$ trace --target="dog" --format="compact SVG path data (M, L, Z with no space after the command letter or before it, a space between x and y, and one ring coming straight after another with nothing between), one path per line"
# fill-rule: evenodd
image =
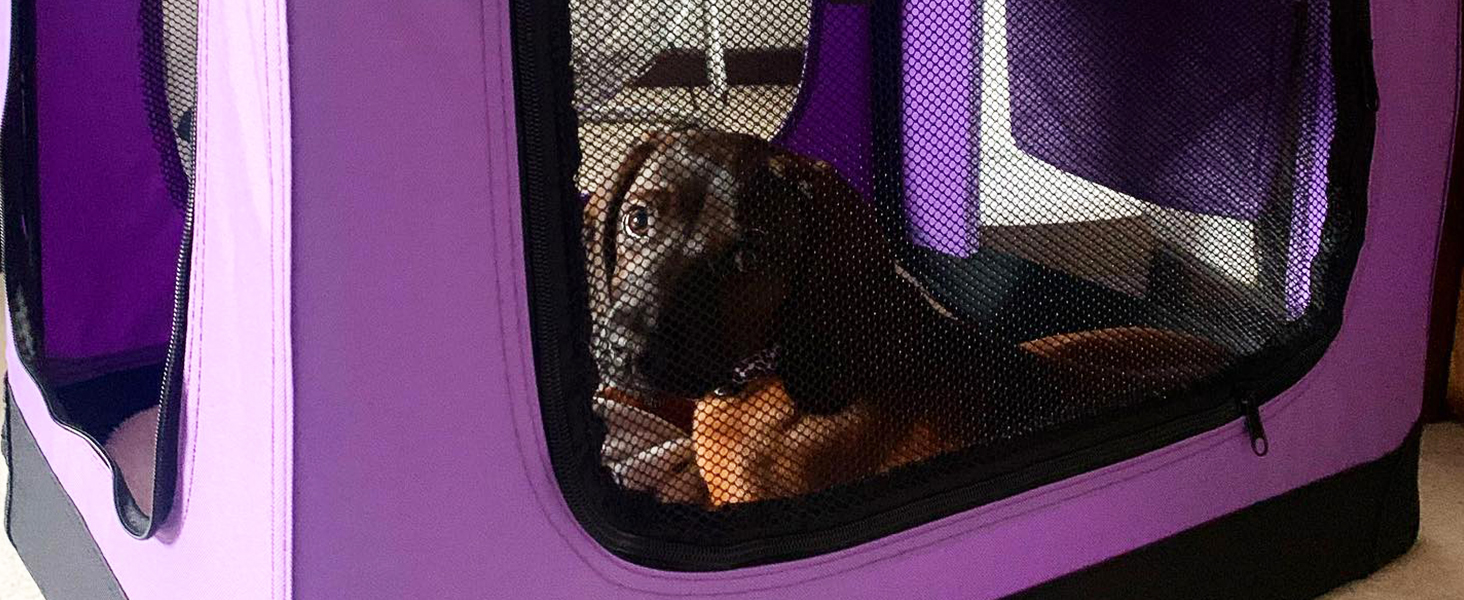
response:
M1082 411L1081 389L1091 383L1067 362L1044 359L1042 349L995 342L975 325L952 318L900 269L895 248L878 221L874 207L829 164L784 150L756 137L710 130L646 133L602 187L593 192L582 217L591 313L591 347L603 385L651 409L683 415L689 402L696 463L710 490L710 504L720 505L807 494L961 448L1016 436Z

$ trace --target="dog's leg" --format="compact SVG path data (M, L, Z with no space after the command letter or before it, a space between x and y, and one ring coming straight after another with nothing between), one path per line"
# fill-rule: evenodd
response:
M770 379L735 397L707 397L697 402L692 431L697 465L706 480L711 504L715 506L803 495L869 476L949 450L931 428L877 416L866 403L852 403L849 408L827 416L801 412L781 384Z
M798 417L783 387L775 383L765 383L759 386L749 386L749 391L730 397L707 397L698 402L693 419L692 436L696 450L696 461L707 483L711 504L715 506L759 500L793 492L787 488L796 487L786 468L777 468L780 458L788 460L781 450L781 432Z

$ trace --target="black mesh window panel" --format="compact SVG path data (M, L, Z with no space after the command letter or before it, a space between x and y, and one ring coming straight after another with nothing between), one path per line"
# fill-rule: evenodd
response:
M198 41L197 0L143 0L139 18L144 32L142 52L144 87L148 96L149 119L153 126L163 163L162 169L172 196L179 204L179 209L186 211L192 198L195 167L194 161L197 96L197 45Z
M571 506L594 536L619 554L642 564L681 570L721 569L802 557L849 546L1109 464L1240 419L1258 455L1270 450L1257 407L1305 374L1334 335L1359 241L1374 102L1364 2L1314 0L1081 2L1073 0L776 0L761 3L570 0L567 7L517 6L518 82L537 355L551 452Z

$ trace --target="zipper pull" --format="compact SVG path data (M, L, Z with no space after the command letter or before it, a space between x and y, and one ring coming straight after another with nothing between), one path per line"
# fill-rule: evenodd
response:
M1244 419L1244 426L1249 436L1251 447L1256 456L1263 457L1269 453L1269 443L1259 410L1259 403L1248 397L1244 397L1239 402L1239 408Z

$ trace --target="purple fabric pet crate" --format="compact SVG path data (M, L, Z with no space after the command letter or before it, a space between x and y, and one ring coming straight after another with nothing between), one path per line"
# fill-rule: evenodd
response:
M1416 467L1429 292L1459 108L1461 4L1454 0L783 0L767 3L633 1L329 2L302 0L17 0L8 4L9 70L3 125L4 274L9 308L4 452L11 472L6 530L49 599L608 598L1306 598L1371 572L1411 547L1418 527ZM603 360L592 288L602 255L586 254L587 217L680 173L643 166L621 187L604 183L644 133L661 130L660 160L703 130L746 132L769 157L807 157L826 187L786 187L811 202L840 184L875 218L898 263L888 267L946 318L1002 350L1140 329L1203 343L1227 358L1178 385L1091 402L1072 391L1055 405L1016 393L1009 362L968 383L993 398L960 443L800 491L720 498L705 436L678 428L658 403L617 405L606 398L621 381ZM625 88L597 90L595 113L575 114L572 92L590 69ZM622 212L607 222L630 240L664 214ZM675 455L692 492L676 500L659 459ZM1147 364L1184 360L1144 341L1124 351ZM784 343L772 372L803 405ZM687 396L700 427L710 406L735 402L719 386L709 401ZM615 453L650 431L667 435L628 459ZM665 10L663 19L625 19L616 10ZM624 51L652 34L662 52ZM871 434L832 447L854 456ZM718 167L738 178L738 154ZM825 409L830 422L858 414Z

